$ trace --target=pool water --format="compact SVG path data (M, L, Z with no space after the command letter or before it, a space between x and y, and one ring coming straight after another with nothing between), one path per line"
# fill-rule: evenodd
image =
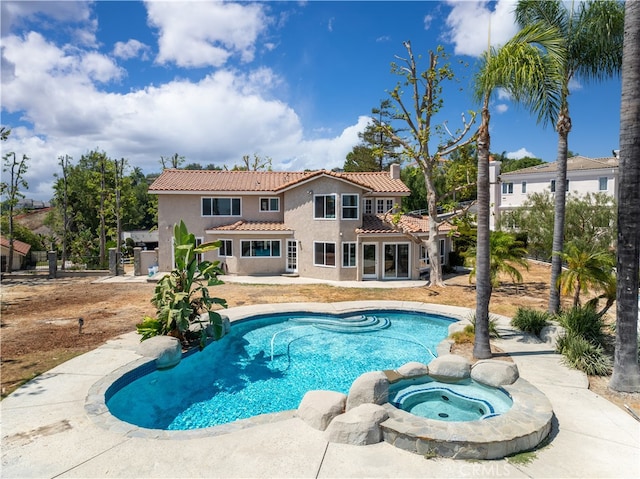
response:
M398 408L424 418L453 422L464 421L471 421L485 419L505 413L511 408L513 402L507 393L498 388L493 388L476 382L470 379L463 380L452 383L443 383L428 377L413 380L404 380L397 384L392 385L389 392L389 402Z
M215 426L258 415L297 408L304 394L309 390L324 389L347 393L354 380L365 372L397 368L410 361L428 363L433 359L437 344L448 335L448 327L454 320L442 316L413 312L379 310L342 317L304 313L293 313L263 316L233 323L230 333L219 341L211 344L202 351L186 356L174 369L157 370L138 378L121 388L112 386L106 393L107 405L113 415L122 420L145 428L183 430Z

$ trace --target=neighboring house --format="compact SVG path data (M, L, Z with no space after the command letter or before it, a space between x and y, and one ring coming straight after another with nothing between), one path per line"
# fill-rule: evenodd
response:
M411 192L400 179L400 167L394 164L389 172L343 173L322 170L309 172L165 170L149 188L149 192L158 195L159 267L162 272L173 268L172 234L174 225L182 219L199 242L222 241L222 247L217 251L205 254L205 259L219 259L229 274L246 275L272 275L289 274L328 280L366 280L417 279L429 268L424 240L428 237L428 218L394 214L402 199ZM450 249L449 224L443 224L440 233L441 257L446 260Z
M521 207L530 194L547 191L554 194L557 170L557 162L545 163L536 166L501 174L499 161L491 161L490 166L490 199L491 209L490 226L493 231L504 212ZM581 156L575 156L567 159L567 192L572 194L583 195L587 193L605 193L617 199L618 185L618 167L619 161L617 157L591 159Z
M25 266L27 257L31 249L31 245L14 239L13 244L13 253L12 270L20 270ZM5 272L7 267L10 247L10 243L8 239L3 236L0 236L1 262L1 268L2 272Z

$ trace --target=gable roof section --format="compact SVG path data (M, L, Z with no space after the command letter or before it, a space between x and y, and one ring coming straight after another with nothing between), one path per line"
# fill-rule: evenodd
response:
M31 245L18 240L14 239L13 244L15 252L22 256L26 256L29 252L31 248ZM9 240L2 235L0 238L0 245L4 248L9 248L10 244Z
M349 173L321 170L310 172L239 171L165 169L149 188L149 192L158 194L166 193L278 193L321 177L331 177L354 184L375 193L396 194L402 196L410 195L410 191L400 179L392 179L388 172Z
M575 156L567 159L567 171L589 170L596 169L618 168L619 164L619 160L615 157L603 158L589 158L581 156ZM554 173L557 171L557 162L550 163L544 163L539 165L505 173L501 173L501 177L515 175L545 173L545 174Z

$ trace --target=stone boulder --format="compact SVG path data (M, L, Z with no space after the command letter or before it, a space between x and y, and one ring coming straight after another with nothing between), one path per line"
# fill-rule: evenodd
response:
M519 372L516 364L511 362L490 359L477 361L471 369L471 378L480 383L493 387L499 387L513 384L519 377Z
M550 324L542 328L539 336L542 342L549 344L555 348L557 343L558 338L565 334L565 328L559 325L555 324Z
M430 362L428 368L430 376L436 380L453 381L469 378L471 371L471 365L468 360L461 356L452 354L448 354L437 358Z
M182 349L180 341L176 338L171 336L155 336L141 342L135 351L142 356L154 359L158 369L165 369L173 367L179 363L182 357Z
M379 405L368 403L354 408L336 417L329 425L325 433L326 439L330 442L357 445L366 445L378 443L382 441L382 432L380 424L388 418L388 414L384 407Z
M385 404L388 400L389 380L383 371L375 371L362 374L353 382L348 394L346 406L347 411L366 403L379 404Z
M307 424L316 429L324 431L334 418L339 415L344 414L347 396L339 392L320 390L315 390L306 392L297 410L297 415Z
M400 367L396 370L399 374L405 378L408 378L424 376L428 374L428 368L425 364L418 362L409 362Z

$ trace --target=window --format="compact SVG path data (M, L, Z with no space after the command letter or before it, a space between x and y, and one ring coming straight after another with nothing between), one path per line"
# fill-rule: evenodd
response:
M554 179L555 180L551 180L550 185L551 192L554 193L556 190L556 180ZM566 192L570 191L569 190L569 181L567 178L566 183Z
M279 212L279 197L269 197L267 198L260 198L260 212Z
M336 219L336 194L331 194L329 195L316 195L314 199L314 219Z
M600 177L599 180L599 191L607 191L608 189L608 178L606 177Z
M428 250L426 244L421 244L419 253L420 257L419 256L419 261L423 262L425 265L429 265L430 261L429 259ZM445 260L446 244L444 239L439 239L439 252L441 265L445 265Z
M445 241L444 239L440 239L439 241L439 245L440 261L441 265L444 265L445 263L445 251L446 253L445 246Z
M336 266L335 255L335 243L314 242L314 265L319 266Z
M502 183L502 194L513 194L513 183L511 182L507 183Z
M373 214L373 200L371 199L365 199L364 202L364 214L368 214L367 215Z
M379 213L385 213L394 209L394 204L393 199L389 198L384 198L382 199L377 199L376 204L376 212Z
M342 219L358 219L359 215L358 206L358 194L342 194Z
M241 240L241 257L280 257L280 240Z
M343 249L342 258L342 268L349 268L356 267L356 255L357 247L356 243L352 242L344 242L342 245Z
M521 193L526 194L527 190L527 183L526 181L522 181L521 186Z
M202 198L202 216L241 216L241 198Z
M219 256L222 257L229 257L233 256L232 247L232 240L219 240L221 241L221 245L219 249Z

